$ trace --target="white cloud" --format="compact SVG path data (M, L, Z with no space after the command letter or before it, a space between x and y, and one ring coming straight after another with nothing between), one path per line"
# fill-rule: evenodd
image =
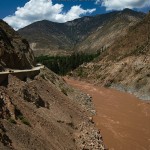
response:
M121 10L125 8L131 8L129 9L136 8L142 8L150 6L150 0L96 0L97 5L98 4L102 4L100 5L106 7L106 10Z
M16 11L13 15L8 16L3 19L5 21L15 29L19 29L32 23L41 20L49 20L55 22L60 22L60 23L73 20L80 17L82 15L84 15L88 13L92 13L97 9L82 9L80 5L74 6L72 6L68 12L64 13L63 11L64 5L62 4L52 4L52 1L50 0L31 0L25 4L24 7L18 7Z

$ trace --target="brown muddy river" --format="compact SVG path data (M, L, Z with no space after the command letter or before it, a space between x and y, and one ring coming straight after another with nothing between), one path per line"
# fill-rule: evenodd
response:
M65 78L66 82L74 87L75 87L86 93L90 94L92 96L95 107L95 108L97 112L96 116L94 116L94 120L96 125L100 130L104 141L104 143L109 150L150 150L150 103L137 99L136 97L130 94L118 91L113 89L109 89L100 87L97 87L93 85L88 83L70 79Z

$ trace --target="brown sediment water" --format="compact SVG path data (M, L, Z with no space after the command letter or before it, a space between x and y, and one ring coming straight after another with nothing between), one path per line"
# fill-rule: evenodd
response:
M123 92L118 91L114 89L110 89L101 87L98 87L88 83L76 80L65 78L66 82L71 85L92 96L96 111L96 115L94 117L94 121L96 125L100 130L104 141L104 143L109 150L150 150L150 103L140 100L133 95Z

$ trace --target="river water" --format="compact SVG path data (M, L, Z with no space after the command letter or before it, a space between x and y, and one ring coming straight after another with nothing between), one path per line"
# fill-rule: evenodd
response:
M150 103L140 100L134 96L130 94L123 92L118 91L114 89L110 89L101 87L98 87L88 83L76 80L70 79L65 78L66 82L71 85L92 96L96 111L97 112L93 119L96 125L99 129L101 132L104 142L104 143L109 150L150 150Z

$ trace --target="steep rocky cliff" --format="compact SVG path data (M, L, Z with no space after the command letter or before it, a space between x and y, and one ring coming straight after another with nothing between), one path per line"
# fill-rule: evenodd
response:
M118 89L129 92L134 94L142 99L150 100L150 14L149 14L144 18L145 19L134 26L130 27L126 36L119 39L109 48L104 52L103 52L101 56L93 62L86 64L87 65L84 64L74 71L73 76L79 76L80 74L80 77L94 82L98 85L117 88Z
M21 69L25 69L30 68L34 65L34 57L32 52L27 41L26 40L21 38L20 35L4 22L5 21L0 20L0 70L2 70L5 68Z

